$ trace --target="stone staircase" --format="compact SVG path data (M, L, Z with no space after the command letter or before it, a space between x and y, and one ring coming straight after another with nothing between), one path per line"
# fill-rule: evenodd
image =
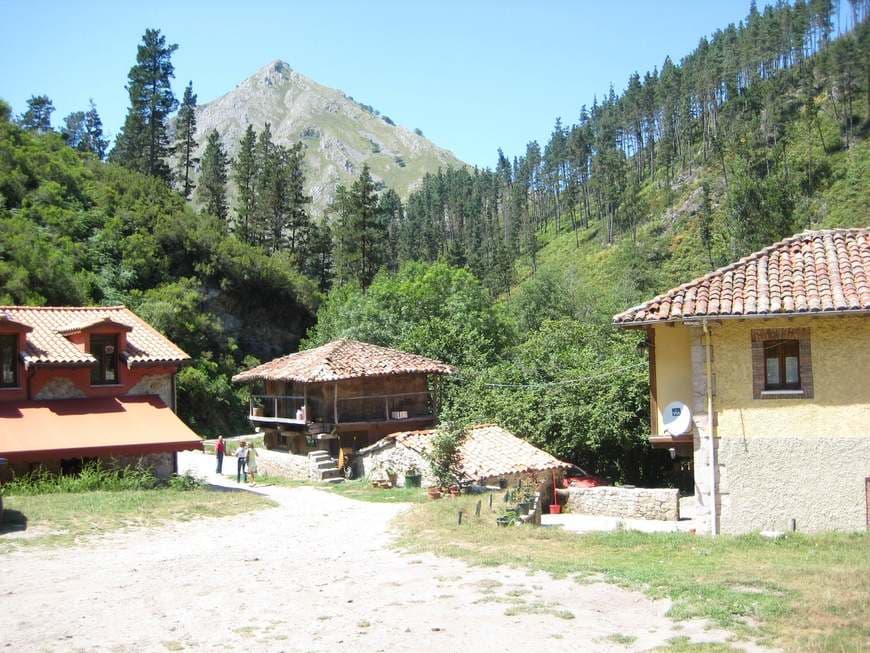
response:
M330 483L340 483L344 481L344 477L338 468L335 460L330 456L328 452L321 450L316 450L308 453L309 467L309 479L314 481Z

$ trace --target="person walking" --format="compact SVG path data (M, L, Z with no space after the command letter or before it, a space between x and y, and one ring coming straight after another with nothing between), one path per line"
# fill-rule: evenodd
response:
M245 482L247 482L247 468L246 470L248 452L246 443L243 439L239 444L239 448L236 452L237 462L237 482L241 482L243 477Z
M219 435L215 446L216 464L216 473L221 475L222 471L223 460L226 450L226 444L224 440L222 435Z
M256 486L257 463L256 460L257 454L253 444L247 448L247 459L246 466L247 472L250 477L250 486Z

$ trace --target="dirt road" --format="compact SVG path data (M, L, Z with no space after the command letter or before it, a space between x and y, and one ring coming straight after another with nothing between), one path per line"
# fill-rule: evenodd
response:
M281 505L248 515L173 524L157 529L116 533L75 548L17 551L0 557L0 651L290 651L529 651L549 644L559 648L581 644L584 651L648 650L680 635L698 641L722 641L728 635L699 622L676 623L664 616L669 604L602 583L584 584L502 568L473 568L454 560L398 553L390 548L389 520L405 507L357 502L312 488L291 489L272 487L261 489Z

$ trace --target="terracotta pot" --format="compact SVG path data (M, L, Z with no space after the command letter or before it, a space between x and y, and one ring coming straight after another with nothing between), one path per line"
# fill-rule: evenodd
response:
M451 486L449 489L451 496L458 496L460 493L460 488L457 486Z
M427 490L427 495L428 493L429 498L433 500L440 499L442 495L441 490L438 488L432 487Z

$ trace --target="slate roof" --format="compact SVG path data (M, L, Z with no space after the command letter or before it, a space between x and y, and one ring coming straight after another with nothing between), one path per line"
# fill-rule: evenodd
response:
M180 364L189 360L189 356L164 336L124 306L96 307L54 307L0 306L0 326L4 319L27 325L33 329L26 335L26 348L20 353L26 366L38 365L67 366L89 366L97 362L90 354L82 351L65 336L71 333L106 323L125 327L127 346L121 356L128 366L163 364Z
M397 350L352 340L340 339L319 347L277 358L234 376L233 382L249 382L258 380L287 381L309 383L404 374L451 374L457 371L454 367L433 359Z
M495 424L479 424L471 427L467 436L461 447L460 452L465 476L474 479L483 479L517 473L537 472L542 473L570 467L569 463L565 463ZM438 432L434 429L392 433L377 443L360 451L360 453L388 444L392 440L422 455L429 449L432 437Z
M870 313L870 228L807 231L788 238L614 316L613 320L616 325L651 324L705 317L734 317L818 314Z

